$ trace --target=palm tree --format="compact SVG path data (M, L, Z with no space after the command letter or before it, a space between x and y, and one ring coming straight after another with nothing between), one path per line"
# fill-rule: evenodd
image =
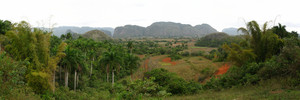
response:
M251 21L246 24L246 28L241 27L241 28L238 29L238 31L242 31L245 35L246 41L251 46L247 48L251 48L257 57L256 62L266 61L264 60L275 54L280 50L282 44L282 40L278 38L278 36L271 31L273 30L268 30L267 28L268 22L264 23L262 28L258 25L256 21Z
M103 53L103 55L101 61L104 65L106 65L107 81L108 83L109 79L109 69L111 69L112 75L112 87L114 83L114 72L116 69L120 69L121 58L119 52L118 52L116 47L112 46L110 46L109 50Z
M140 65L139 60L140 60L139 57L136 56L132 54L127 54L124 61L125 66L130 70L131 76L131 82L132 80L133 70L135 69Z
M132 55L133 43L132 41L128 41L128 42L127 46L130 51L130 55L131 53Z
M69 46L68 45L65 51L66 55L63 59L62 62L63 66L64 64L65 72L65 87L68 87L68 83L69 71L70 69L74 69L74 90L76 90L76 80L78 81L76 77L77 77L77 71L79 67L80 66L82 61L82 57L79 50L72 48Z
M279 38L281 38L288 37L288 33L285 28L287 27L284 25L282 26L279 22L278 26L274 26L273 28L273 32L279 36Z

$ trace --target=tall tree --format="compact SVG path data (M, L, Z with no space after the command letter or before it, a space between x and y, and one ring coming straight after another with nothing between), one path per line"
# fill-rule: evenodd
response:
M139 64L140 65L139 61L140 61L139 57L136 56L132 54L127 54L124 59L124 64L127 69L130 70L131 78L131 82L132 80L133 70L138 68Z
M64 65L65 73L65 87L68 87L68 82L69 72L72 68L74 71L74 91L76 88L76 80L77 75L76 75L79 68L82 63L82 59L83 61L80 50L72 48L73 47L67 46L66 50L65 51L66 55L63 59L61 63Z
M245 34L247 43L245 44L250 44L250 48L249 46L248 48L252 49L255 55L257 56L256 61L259 62L264 61L274 55L279 53L280 49L283 45L283 41L277 37L279 36L275 34L269 29L267 29L267 22L263 24L262 28L260 28L260 27L256 21L251 21L247 23L246 28L241 27L241 28L238 29L238 31L242 31Z
M119 49L115 46L110 46L110 47L107 51L103 53L101 61L104 65L106 65L107 81L108 82L109 75L109 71L111 68L112 78L112 87L114 84L114 71L118 70L119 68L120 70L120 63L122 62L121 59L120 54L120 50L118 53L117 49Z
M128 40L127 47L130 51L130 54L132 54L133 45L133 41L129 41Z

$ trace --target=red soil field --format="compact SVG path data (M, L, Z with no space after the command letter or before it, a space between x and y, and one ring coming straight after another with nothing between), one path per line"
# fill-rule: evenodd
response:
M162 61L165 63L170 63L172 65L176 65L176 62L172 62L170 57L166 57L168 58L164 58Z
M226 73L230 67L228 64L225 64L219 68L217 72L217 73L214 74L216 75L221 75Z

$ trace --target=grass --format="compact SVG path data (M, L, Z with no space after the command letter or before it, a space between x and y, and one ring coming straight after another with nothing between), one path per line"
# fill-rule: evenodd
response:
M281 90L284 92L278 93L271 93L269 89L262 87L251 86L249 87L242 87L234 88L218 91L210 90L202 91L198 94L193 95L181 96L172 96L164 98L162 99L167 100L299 100L300 98L300 91L296 90Z
M176 65L172 65L171 63L162 62L163 59L169 56L165 55L158 55L160 56L156 56L150 57L150 59L148 65L148 69L145 69L144 66L144 62L141 62L141 65L139 69L133 74L133 80L140 79L143 77L143 73L147 71L149 71L156 68L164 68L171 72L178 74L178 75L186 80L191 80L198 81L200 77L203 78L210 76L202 73L201 72L203 69L208 68L212 71L209 72L209 74L213 74L223 63L212 62L211 60L205 58L200 56L194 57L183 57L182 59L174 61L171 61L176 63ZM199 60L200 59L202 60Z
M229 89L223 89L218 91L214 90L203 90L196 94L192 95L181 95L171 96L163 98L148 98L146 99L153 100L159 99L166 100L300 100L300 89L290 88L284 88L284 84L280 83L273 83L279 81L276 79L272 79L274 80L263 81L259 84L255 85L239 86L233 87Z

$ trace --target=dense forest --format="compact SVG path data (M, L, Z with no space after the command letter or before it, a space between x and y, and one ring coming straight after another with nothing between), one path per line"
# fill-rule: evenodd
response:
M40 99L56 99L63 100L76 99L83 100L123 99L127 100L146 99L159 99L179 96L203 94L230 89L245 87L258 87L263 83L278 82L270 84L275 84L283 91L290 91L278 96L287 99L300 99L299 95L300 83L300 40L297 32L288 32L285 25L279 24L268 29L268 22L261 26L255 21L248 22L245 26L238 29L244 35L234 36L230 36L224 33L215 33L209 34L201 38L175 38L171 40L154 40L143 38L142 40L120 39L112 39L99 30L95 30L81 36L74 38L70 32L59 37L54 35L52 30L43 30L38 28L34 28L28 23L24 21L17 23L13 23L6 20L0 20L0 99L18 100L21 99L31 100ZM155 63L155 57L159 57L163 55L171 58L171 62L182 60L196 70L196 74L205 75L201 77L196 77L196 80L190 80L182 77L181 74L157 65L168 65L170 63ZM198 71L195 64L197 64L185 58L191 58L194 57L201 61L207 61L227 63L231 65L228 71L222 75L214 74L216 71L211 67L207 67ZM267 98L273 96L269 91L262 91L268 96L262 96L258 94L259 98L276 99L276 94L274 98ZM193 51L202 47L215 47L202 51ZM101 33L102 35L93 36L97 33ZM245 99L258 99L250 97ZM138 75L137 79L134 75ZM176 65L172 63L169 65Z

